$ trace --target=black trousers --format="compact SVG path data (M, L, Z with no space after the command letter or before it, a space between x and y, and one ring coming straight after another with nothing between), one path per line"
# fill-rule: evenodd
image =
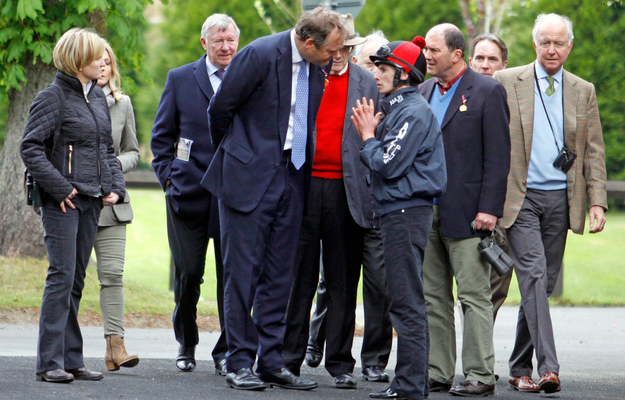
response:
M197 304L200 297L205 267L206 254L210 238L209 233L209 212L199 220L192 220L184 219L177 215L170 201L170 186L166 191L167 224L169 244L175 266L174 281L174 296L175 306L173 314L173 324L176 340L182 345L188 347L196 346L199 342L199 334L196 320L197 314ZM220 240L213 240L215 256L217 279L217 292L221 334L212 353L215 364L224 359L227 351L225 328L223 321L223 264L221 254Z
M429 394L428 374L429 352L429 338L425 299L423 286L422 267L424 253L433 219L433 214L431 205L398 210L381 216L381 225L384 247L384 255L387 277L388 293L391 300L390 316L398 337L397 346L397 363L395 369L395 376L391 384L392 391L412 399L422 399Z
M84 367L83 354L83 341L77 318L84 282L86 270L96 237L99 217L102 206L102 199L78 194L72 200L77 209L66 208L66 213L62 212L60 205L49 196L45 196L41 214L44 228L44 239L48 256L49 266L41 304L40 313L36 373L41 373L56 369L74 369Z
M285 327L285 317L295 264L297 244L304 207L304 168L296 171L286 152L268 188L260 202L253 211L245 213L229 207L220 200L219 205L224 267L224 304L228 349L227 362L228 372L235 372L242 368L252 368L257 359L257 373L274 371L286 367L282 355Z
M286 318L287 326L284 343L283 356L288 369L297 374L304 359L309 335L310 310L319 279L320 250L322 253L327 302L327 310L324 322L333 328L326 330L326 345L325 368L333 376L340 374L353 372L355 361L351 353L354 332L357 291L363 248L363 229L356 224L349 211L344 185L342 179L326 179L312 177L307 213L304 217L300 233L296 265L297 269L294 279Z
M363 342L361 352L361 363L363 367L378 366L384 369L387 365L392 347L392 324L390 316L390 300L387 293L383 245L380 228L365 228L364 233L364 248L362 260L363 292L363 304L365 321ZM325 347L326 333L325 315L327 311L327 300L326 287L323 269L321 264L321 277L318 284L316 306L310 321L310 329L309 344L315 344L321 349Z

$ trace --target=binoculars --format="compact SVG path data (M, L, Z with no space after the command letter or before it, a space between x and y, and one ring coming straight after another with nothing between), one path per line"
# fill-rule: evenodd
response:
M482 255L496 272L499 276L503 276L514 266L514 262L495 242L495 230L492 235L481 240L478 246Z
M42 200L41 189L39 185L35 181L32 175L28 172L26 172L26 199L27 205L33 206L33 208L37 209L41 208L43 204Z

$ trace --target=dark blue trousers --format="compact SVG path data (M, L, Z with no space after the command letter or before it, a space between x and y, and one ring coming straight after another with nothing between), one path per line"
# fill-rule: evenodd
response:
M300 228L304 207L304 171L295 169L286 155L278 167L273 179L259 204L252 212L244 213L231 208L220 201L219 205L224 267L224 303L226 330L228 347L227 362L228 372L235 372L242 368L252 368L258 355L257 373L268 372L284 368L285 364L281 354L283 345L285 329L285 315L292 282Z
M40 312L36 374L56 369L74 369L84 367L83 356L83 342L77 318L84 282L86 269L96 237L99 217L102 206L102 199L78 194L72 200L77 209L66 208L66 213L62 212L59 204L50 198L46 198L41 212L44 229L44 239L48 255L49 267L43 294Z
M182 345L188 347L196 346L199 342L199 334L197 322L197 304L201 294L207 249L211 238L210 219L213 214L209 211L204 216L192 220L188 217L183 217L177 214L171 200L171 184L166 190L167 227L169 244L175 268L174 279L174 296L175 306L172 319L176 340ZM212 352L213 359L216 364L226 357L227 348L223 317L223 265L221 259L221 252L220 239L213 239L217 282L217 295L221 334Z
M420 206L391 212L381 216L380 220L383 240L388 292L391 303L390 310L391 319L398 336L397 349L397 363L395 369L395 377L390 386L395 392L411 399L422 399L429 394L428 375L429 349L429 340L426 307L423 288L422 267L424 252L433 218L432 206Z

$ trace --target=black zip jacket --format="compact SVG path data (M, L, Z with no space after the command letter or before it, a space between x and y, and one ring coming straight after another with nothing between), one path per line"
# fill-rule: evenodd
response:
M376 130L376 138L371 138L364 142L360 152L361 160L372 172L372 191L376 204L376 215L380 216L396 210L433 204L434 197L440 196L445 192L447 180L442 134L430 106L414 87L405 87L385 97L379 103L384 116Z
M94 82L86 98L83 93L83 86L77 78L58 71L54 84L60 86L65 97L65 113L53 155L53 138L61 107L58 92L50 88L45 89L37 94L31 106L28 120L21 145L20 153L24 163L36 181L56 202L61 203L75 187L79 194L90 196L106 196L112 192L117 193L122 201L125 195L125 185L122 173L114 153L109 110L104 93Z

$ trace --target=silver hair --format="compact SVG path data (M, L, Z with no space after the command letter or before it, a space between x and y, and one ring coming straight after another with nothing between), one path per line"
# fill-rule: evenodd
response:
M361 45L355 46L354 50L353 55L356 59L360 59L361 52L364 45L373 42L379 42L380 46L389 43L389 41L381 30L373 30L369 35L364 38L368 40Z
M210 36L210 29L216 25L220 31L228 29L229 25L233 25L235 29L237 38L239 38L240 34L240 30L234 20L230 16L223 14L215 13L208 17L204 23L201 30L201 36L204 40L208 40Z
M541 12L536 18L532 33L534 43L538 44L538 40L537 36L539 27L547 20L553 18L558 18L562 20L565 24L567 28L569 40L568 41L568 45L570 45L574 39L573 30L573 25L571 20L566 16L553 13L546 14Z

